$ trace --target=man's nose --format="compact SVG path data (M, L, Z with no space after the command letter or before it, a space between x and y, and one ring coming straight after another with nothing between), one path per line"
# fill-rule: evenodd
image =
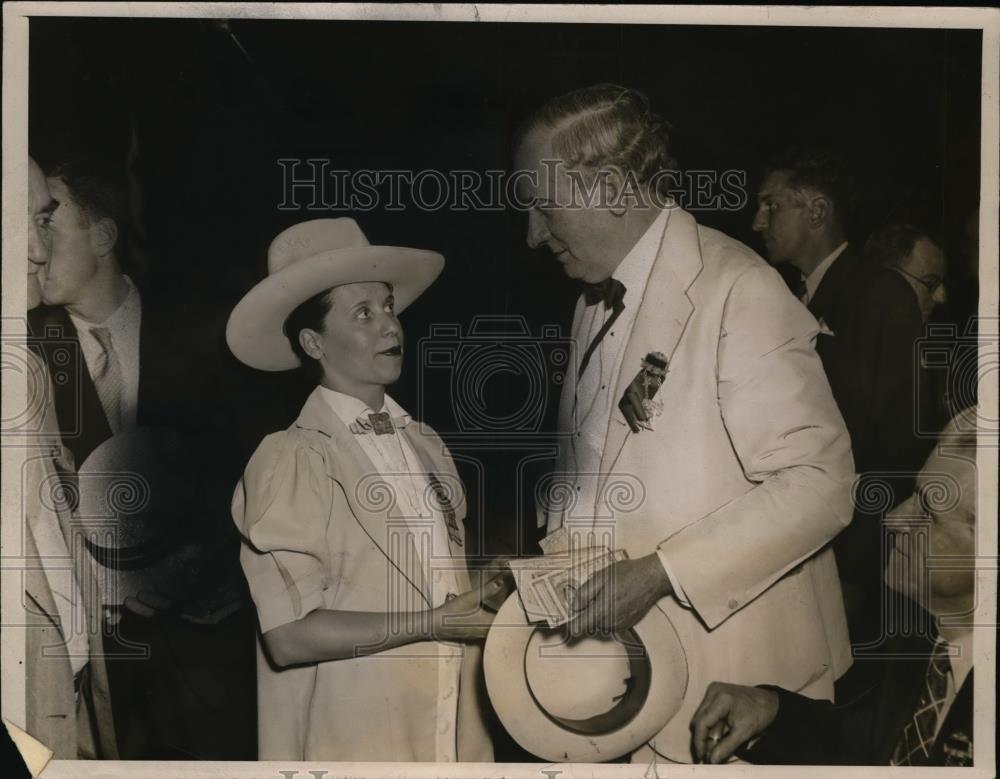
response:
M944 284L942 283L936 288L932 297L933 302L937 305L941 305L947 302L947 292Z
M767 228L768 224L768 210L763 206L759 206L755 214L752 224L752 230L756 232L760 232Z
M39 232L36 226L29 230L28 241L28 261L37 266L44 265L48 260L48 247Z
M528 211L528 229L527 242L530 248L534 249L544 244L549 234L543 218L534 208Z

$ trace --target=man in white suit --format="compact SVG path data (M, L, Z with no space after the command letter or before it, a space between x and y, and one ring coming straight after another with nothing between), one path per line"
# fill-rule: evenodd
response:
M850 651L838 576L829 543L850 521L853 466L848 436L814 347L818 323L790 293L777 273L747 247L716 231L698 226L692 217L655 191L659 172L670 168L667 124L651 113L644 95L621 87L603 84L554 99L529 119L517 143L516 168L536 174L521 177L521 202L531 197L528 244L550 248L568 276L585 282L572 324L578 364L563 387L559 425L564 441L559 469L573 498L548 511L548 530L608 539L629 557L589 580L578 593L571 633L628 628L655 606L663 610L676 627L689 659L689 681L683 707L632 761L692 761L689 722L709 682L717 678L781 684L813 698L832 698L834 681L850 666ZM615 492L624 482L636 486L637 499L626 516L615 516ZM656 368L667 364L661 387Z
M24 558L30 562L24 575L26 720L16 723L50 749L56 759L118 759L118 753L105 664L101 653L102 617L93 596L97 591L96 573L86 558L71 554L69 509L57 497L62 478L73 469L71 454L61 446L52 398L52 382L41 359L31 351L25 352L26 397L32 402L25 415L33 425L23 471ZM28 161L28 223L27 306L29 310L38 305L50 255L49 223L60 203L51 196L41 169L31 157ZM4 433L23 434L28 431L5 427Z

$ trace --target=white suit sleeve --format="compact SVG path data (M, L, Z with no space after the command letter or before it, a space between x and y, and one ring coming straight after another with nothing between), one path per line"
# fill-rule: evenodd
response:
M788 293L778 274L768 266L756 265L743 272L734 283L725 306L717 356L719 409L746 478L757 486L662 541L659 551L689 602L709 628L713 628L761 594L786 573L817 552L850 522L852 515L850 491L854 476L849 437L813 344L818 326L806 309Z

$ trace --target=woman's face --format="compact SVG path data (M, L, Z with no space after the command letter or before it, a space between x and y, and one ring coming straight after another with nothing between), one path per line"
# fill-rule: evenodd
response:
M337 286L329 294L331 308L324 321L324 332L303 330L299 336L306 353L320 361L324 375L324 384L337 391L363 398L367 390L375 386L384 387L397 381L402 369L403 335L400 323L394 312L394 298L390 286L382 282L364 282Z

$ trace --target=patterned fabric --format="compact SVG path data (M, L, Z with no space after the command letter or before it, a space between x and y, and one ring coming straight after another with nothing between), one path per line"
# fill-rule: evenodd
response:
M358 436L374 431L377 435L392 435L396 429L405 427L409 419L405 416L393 418L388 412L378 412L360 416L350 424L350 431Z
M122 427L122 411L123 377L121 365L112 344L111 333L106 327L94 327L90 332L101 347L101 351L92 377L113 434L119 432Z
M453 507L448 493L435 474L427 473L428 481L434 493L445 520L450 540L458 546L463 546L463 540L458 526L456 513Z
M891 765L926 765L937 734L948 690L950 666L947 642L939 641L935 646L926 672L924 688L919 698L915 712L905 727L891 759Z

